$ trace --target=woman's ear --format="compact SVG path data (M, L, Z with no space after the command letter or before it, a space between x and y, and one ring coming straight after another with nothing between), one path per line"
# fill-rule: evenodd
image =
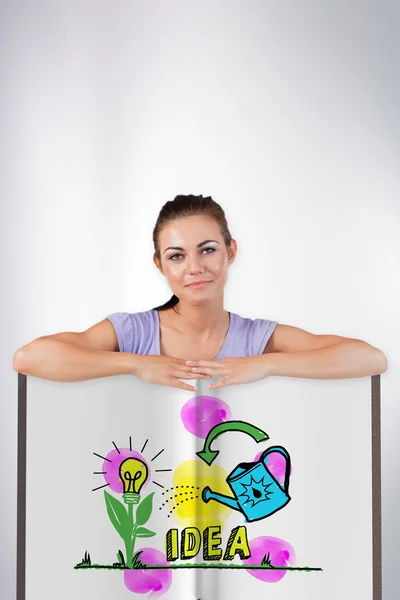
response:
M230 246L228 248L228 264L231 265L235 259L237 252L237 244L236 240L232 238Z
M164 273L161 265L156 255L157 254L153 254L153 261L160 272L164 275Z

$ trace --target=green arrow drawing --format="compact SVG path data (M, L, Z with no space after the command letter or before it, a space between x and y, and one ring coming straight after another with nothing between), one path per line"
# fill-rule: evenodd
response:
M213 440L225 433L231 431L238 431L250 435L258 443L270 439L267 433L255 426L249 423L242 421L227 421L214 426L209 432L206 438L203 449L196 453L201 459L210 466L220 452L217 450L211 450L210 446Z

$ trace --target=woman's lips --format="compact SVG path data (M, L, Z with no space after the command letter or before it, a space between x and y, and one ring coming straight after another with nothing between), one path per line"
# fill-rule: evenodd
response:
M202 282L194 284L190 284L185 287L188 287L194 289L199 289L204 287L210 283L212 283L209 281L206 281Z

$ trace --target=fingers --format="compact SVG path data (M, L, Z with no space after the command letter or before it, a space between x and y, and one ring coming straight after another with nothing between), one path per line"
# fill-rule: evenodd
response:
M168 385L182 389L183 389L196 392L196 388L195 387L190 385L183 382L179 379L178 378L189 379L209 379L209 375L196 374L192 374L190 373L184 376L183 375L179 373L175 375L178 379L173 379Z
M196 378L198 374L198 372L205 373L205 368L203 367L198 367L196 371L192 371L192 367L188 366L176 365L174 363L174 369L176 370L175 372L179 371L179 376L181 377L185 376L182 374L184 373L186 378L186 374L191 375L195 375ZM221 371L218 372L221 373Z
M184 383L179 380L176 380L172 382L168 384L168 385L182 389L183 389L187 390L196 392L196 388L187 384Z
M184 368L189 369L195 366L198 367L206 366L207 367L214 367L219 369L232 363L234 359L224 359L207 361L203 360L191 360L189 365L185 364L188 362L187 359L183 359L174 357L163 357L174 363L175 368Z
M202 367L191 367L191 371L196 374L200 371L211 376L227 376L232 373L232 369L226 367L224 368L218 367L220 368L200 366Z
M189 366L179 364L175 364L172 366L176 369L183 370L181 371L189 372L191 369L191 367Z
M202 360L198 359L200 360L195 360L185 361L185 365L188 362L190 367L203 367L201 366L209 367L222 368L228 365L234 364L238 359L217 359L206 361L208 360Z
M219 381L209 385L208 388L211 389L220 388L225 386L230 385L234 383L231 378L227 377L225 377ZM231 381L228 380L231 379Z
M207 379L211 376L206 374L200 373L193 373L189 372L184 374L180 371L176 371L171 374L174 377L182 379L199 379L197 378L205 379L203 378Z
M187 366L186 363L186 359L184 359L173 357L164 357L166 358L172 362L173 362L180 365Z

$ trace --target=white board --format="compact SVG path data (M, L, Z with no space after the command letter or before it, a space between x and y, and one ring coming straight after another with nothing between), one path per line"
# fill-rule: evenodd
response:
M274 378L207 391L207 380L197 380L197 394L175 388L150 384L129 376L111 377L76 383L58 383L19 375L19 432L18 581L17 600L68 600L146 598L220 600L267 597L271 600L331 600L355 598L381 600L380 491L380 377L343 380L307 380L291 378ZM120 467L141 486L138 495L125 496L125 500L139 499L139 504L126 504L123 497ZM234 500L235 508L225 504L224 495ZM270 447L280 447L280 452L264 453ZM134 523L134 547L129 545ZM138 559L149 566L140 569ZM128 565L128 555L135 560Z

